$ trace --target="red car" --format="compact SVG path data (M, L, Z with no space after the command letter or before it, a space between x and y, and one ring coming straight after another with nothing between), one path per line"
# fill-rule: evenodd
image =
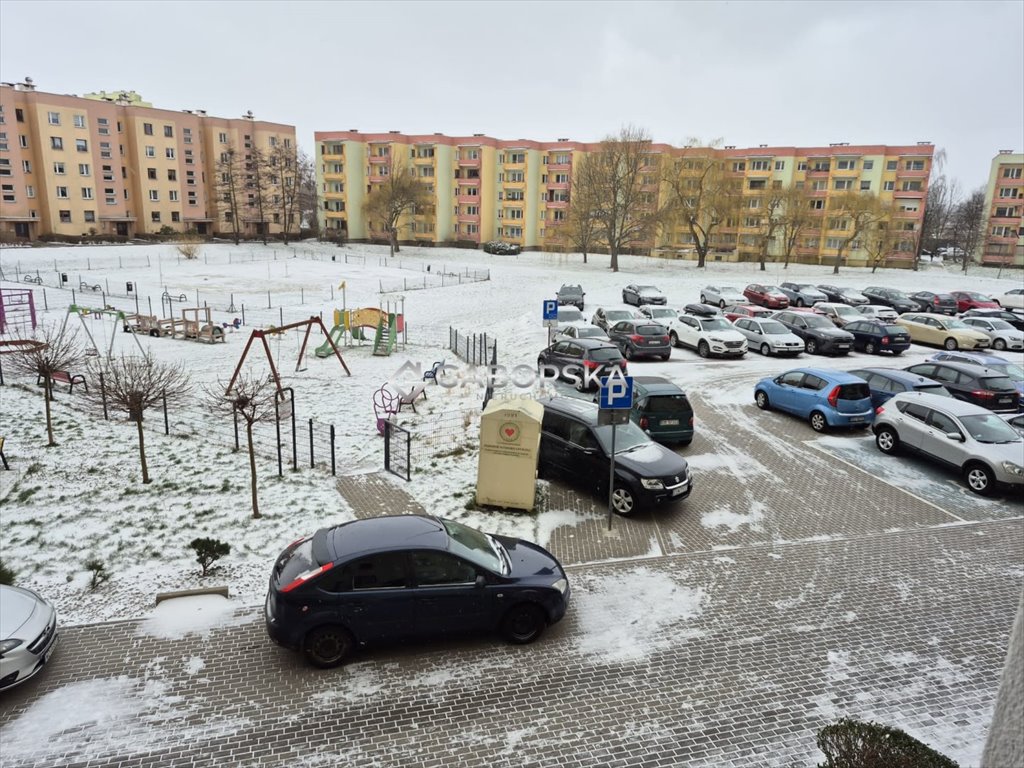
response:
M789 298L778 287L769 285L755 284L750 284L744 289L743 294L751 303L775 309L784 309L789 307Z
M991 298L982 294L976 292L962 291L953 291L949 293L957 301L957 312L964 312L971 309L997 309L1001 306Z
M723 313L728 321L732 322L741 317L749 317L753 318L762 317L772 314L772 310L756 305L741 305L737 304L724 307Z

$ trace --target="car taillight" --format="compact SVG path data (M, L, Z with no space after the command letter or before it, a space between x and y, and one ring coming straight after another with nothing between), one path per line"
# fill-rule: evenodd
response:
M640 418L639 426L644 430L648 429L649 425L649 421L648 417L644 416Z
M629 339L635 343L639 343L643 341L644 337L640 335L632 335Z
M875 410L875 415L877 416L883 414L885 410L884 406L879 405Z
M596 369L601 367L601 364L595 361L591 360L584 360L583 363L584 367L591 370Z
M888 344L890 340L888 336L883 336L880 343L883 344Z
M935 296L933 299L933 303L936 305L938 305L940 304L940 300L938 296Z
M838 398L839 398L840 387L837 384L831 391L827 398L828 402L833 408L837 407Z
M993 399L997 396L997 392L986 390L974 390L971 395L980 399Z
M291 583L281 589L282 592L287 593L300 586L307 581L320 575L333 567L333 562L329 562L319 567L310 570L298 575Z
M669 343L670 341L670 336L666 335L662 337L662 341L665 343Z

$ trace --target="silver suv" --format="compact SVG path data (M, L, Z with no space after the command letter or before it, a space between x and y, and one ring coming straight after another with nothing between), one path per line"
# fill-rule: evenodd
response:
M1001 418L989 410L976 405L951 398L917 392L898 393L878 409L872 426L878 449L891 456L903 447L961 472L968 489L980 495L990 495L998 485L1010 486L1019 492L1024 483L1024 439Z

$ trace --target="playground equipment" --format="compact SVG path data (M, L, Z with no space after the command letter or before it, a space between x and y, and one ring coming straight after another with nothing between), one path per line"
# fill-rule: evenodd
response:
M15 332L35 331L37 322L32 289L0 289L0 335Z
M106 355L108 359L112 356L112 350L117 327L128 325L126 313L111 307L96 309L73 304L68 307L68 312L65 318L65 324L71 314L77 315L88 338L91 346L86 349L86 354L94 356L99 355L99 349L89 324L86 320L87 317L92 317L94 321L101 321L105 318L113 318L113 324L109 336ZM132 336L141 353L145 356L145 351L136 337ZM106 332L104 328L103 333L106 339Z
M334 325L328 337L335 343L343 340L347 345L353 341L363 342L369 340L369 334L373 332L373 355L390 355L399 345L399 333L404 347L407 329L403 311L397 311L400 307L399 302L388 301L386 307L368 307L352 310L334 310ZM313 352L319 357L325 357L331 354L331 347L326 343ZM404 298L400 301L404 309Z
M279 375L267 339L268 335L278 335L285 331L295 328L305 327L306 331L299 351L295 369L297 373L303 361L305 351L313 325L318 326L327 338L327 342L348 376L352 375L338 348L323 322L318 316L311 316L309 319L267 329L256 329L252 331L224 394L229 395L236 381L254 340L259 339L263 347L279 394L283 393Z
M174 338L188 339L210 343L226 341L223 327L214 323L211 314L211 309L208 307L182 308L182 319L180 325L174 329Z

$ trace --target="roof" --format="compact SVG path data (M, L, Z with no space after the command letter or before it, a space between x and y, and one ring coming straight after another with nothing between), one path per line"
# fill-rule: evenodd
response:
M585 349L593 349L605 347L610 347L618 351L618 347L611 343L607 338L601 339L602 338L586 337L582 338L576 337L571 339L573 343L580 345ZM593 326L599 328L601 326Z
M597 404L574 398L553 396L540 401L546 409L573 415L590 424L597 424L599 408Z
M943 382L939 382L921 375L898 369L880 368L864 368L860 369L853 369L868 373L880 375L904 384L911 385L925 383L929 383L941 386Z
M809 367L803 367L791 370L809 373L831 382L840 384L851 383L864 383L862 379L849 373L832 369L825 369Z
M685 394L684 390L676 384L664 378L655 376L633 376L633 383L642 387L646 392L656 394Z
M929 359L917 365L926 365L931 364L944 366L958 371L976 376L986 375L991 376L1005 376L1003 372L988 367L979 363L969 363L951 360L935 360Z
M404 547L415 543L418 547L447 550L448 535L439 521L433 517L414 515L399 515L355 520L326 530L328 545L334 552L334 560L346 558L363 552Z
M974 415L994 415L991 410L978 405L954 398L922 392L914 391L895 394L890 402L894 400L911 401L919 402L923 405L936 408L944 412L958 417Z

